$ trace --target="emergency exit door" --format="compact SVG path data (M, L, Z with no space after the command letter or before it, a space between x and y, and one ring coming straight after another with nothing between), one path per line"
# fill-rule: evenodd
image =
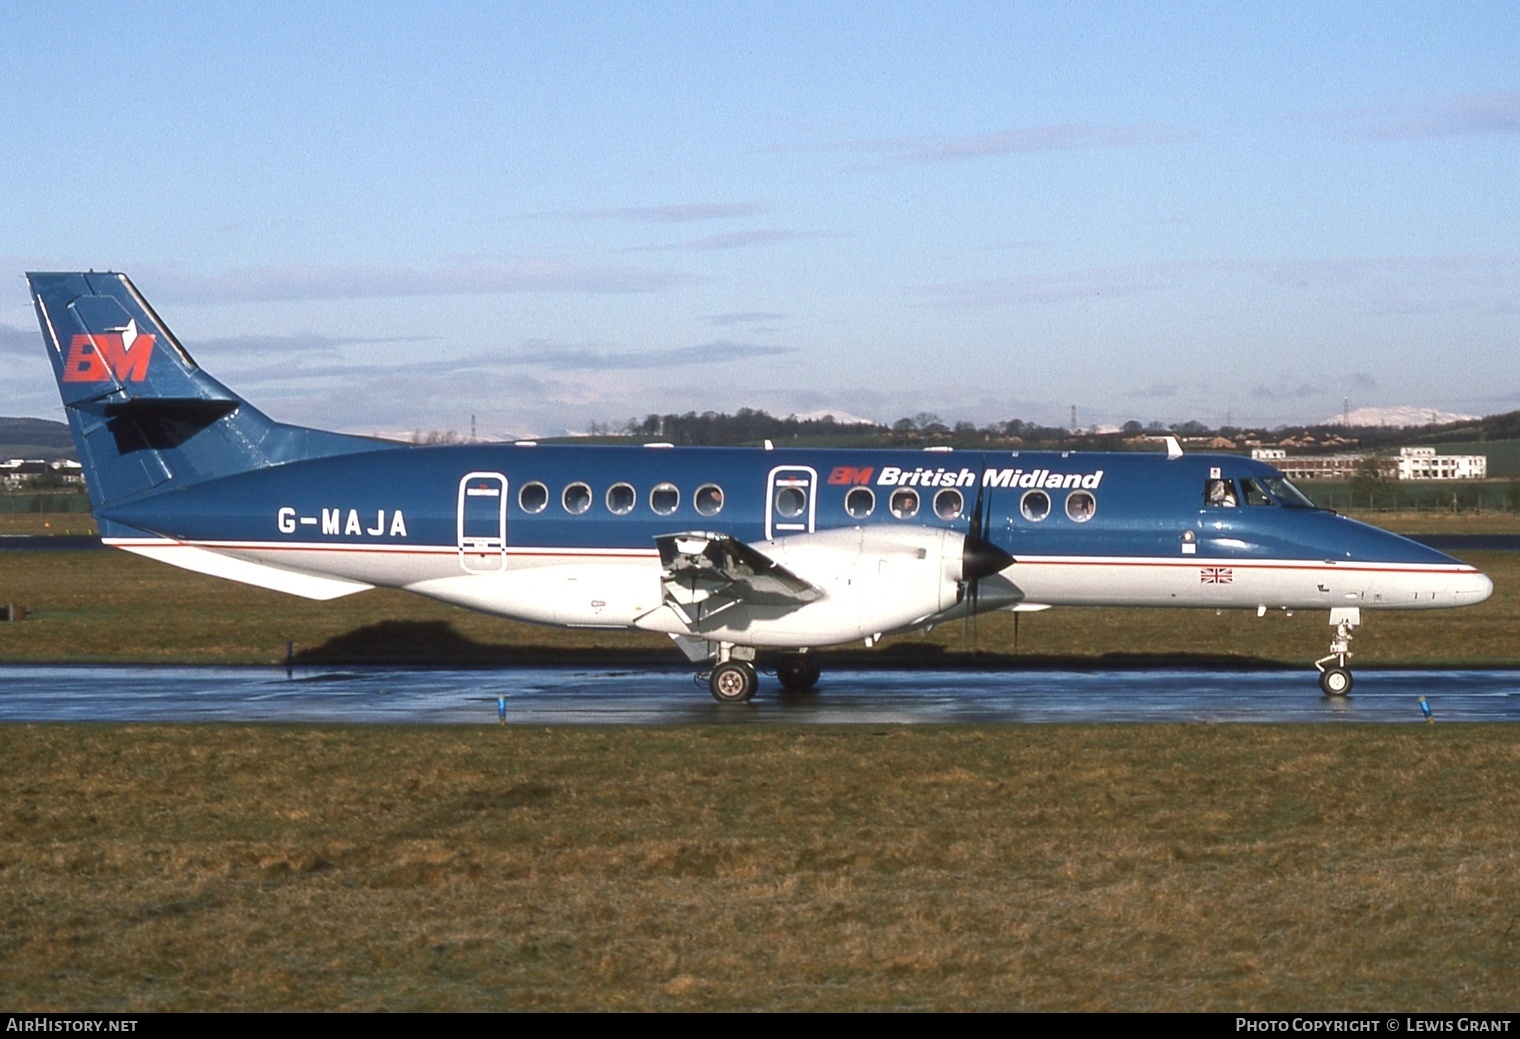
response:
M811 467L790 466L773 469L768 476L766 535L767 539L798 533L812 532L815 527L817 474Z

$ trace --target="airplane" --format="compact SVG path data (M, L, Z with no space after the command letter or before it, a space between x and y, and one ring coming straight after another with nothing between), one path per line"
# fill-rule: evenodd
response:
M703 670L711 695L722 704L748 702L759 688L758 661L772 662L784 690L811 690L821 677L815 648L881 639L990 611L1096 606L1327 610L1334 633L1328 654L1315 662L1324 695L1344 696L1352 689L1349 643L1365 611L1436 609L1478 604L1492 593L1492 581L1475 568L1416 542L1316 507L1274 467L1239 455L1186 455L1171 437L1164 452L1115 453L913 450L540 445L532 442L417 446L278 423L203 371L126 276L115 272L28 273L34 304L104 543L189 570L322 601L387 586L486 613L547 625L664 633Z

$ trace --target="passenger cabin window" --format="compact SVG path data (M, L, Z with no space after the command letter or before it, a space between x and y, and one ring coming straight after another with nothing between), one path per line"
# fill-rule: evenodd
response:
M549 497L547 488L544 484L535 481L523 485L519 493L519 505L523 512L533 514L543 511L546 506Z
M662 483L651 490L650 505L655 514L664 516L674 513L679 506L680 496L679 490L673 485L668 483Z
M1210 478L1205 484L1204 501L1207 506L1216 507L1237 507L1239 500L1233 479Z
M856 519L866 519L874 512L875 502L874 492L865 487L857 487L850 490L845 499L845 508L848 515Z
M1025 519L1031 522L1039 522L1044 520L1049 514L1051 507L1050 497L1044 491L1036 490L1030 490L1022 498L1020 504L1021 513Z
M609 511L616 515L625 515L632 511L636 503L636 493L633 487L625 483L618 483L609 488L606 495L606 504Z
M566 512L576 515L583 514L589 509L592 499L592 492L587 484L578 482L567 485L562 494L562 503Z
M1065 509L1068 518L1077 523L1084 523L1090 520L1095 513L1096 503L1092 494L1084 490L1078 490L1067 496Z
M959 517L964 509L964 498L959 490L949 489L943 489L936 494L934 500L934 508L936 516L942 520L953 520Z
M713 484L707 484L698 488L694 496L694 505L698 513L704 516L712 516L721 512L724 502L724 496L721 488Z
M910 488L894 490L889 502L890 510L897 519L908 519L916 516L919 508L919 498L917 492Z

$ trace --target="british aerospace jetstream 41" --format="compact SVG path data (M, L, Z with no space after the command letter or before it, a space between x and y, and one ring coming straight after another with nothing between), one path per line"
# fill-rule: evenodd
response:
M1329 654L1316 662L1325 694L1349 692L1348 643L1365 610L1446 608L1481 602L1493 586L1477 569L1417 543L1316 508L1278 470L1243 457L1148 453L1122 454L731 449L490 444L411 446L276 423L201 370L124 274L29 273L33 300L105 543L188 569L324 601L384 585L498 615L544 624L660 632L705 669L718 701L746 701L757 691L757 655L773 658L783 687L806 690L818 681L815 647L882 638L987 611L1091 605L1326 610L1334 632Z

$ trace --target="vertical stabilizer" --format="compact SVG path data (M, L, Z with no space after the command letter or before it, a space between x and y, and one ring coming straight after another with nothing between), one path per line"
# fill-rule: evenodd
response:
M27 275L40 324L94 508L160 491L289 461L388 447L385 442L275 423L200 369L123 273L92 273L31 273Z

